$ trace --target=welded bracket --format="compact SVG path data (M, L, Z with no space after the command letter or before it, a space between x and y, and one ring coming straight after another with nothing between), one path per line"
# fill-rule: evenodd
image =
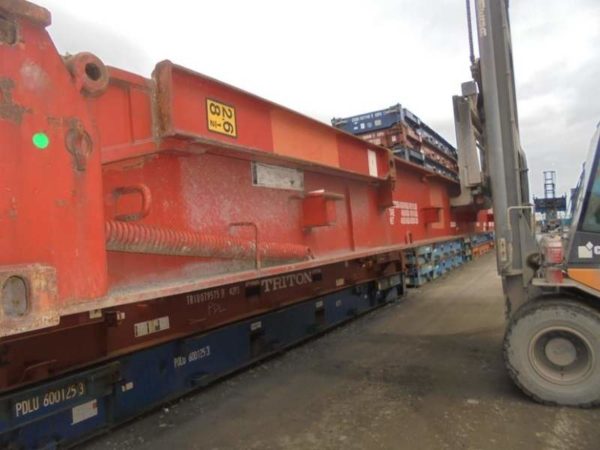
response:
M307 193L302 202L302 227L308 228L333 225L336 221L336 207L335 202L346 199L343 195L323 190L318 190Z

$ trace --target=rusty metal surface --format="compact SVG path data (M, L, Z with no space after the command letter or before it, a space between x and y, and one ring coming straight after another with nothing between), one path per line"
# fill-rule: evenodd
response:
M108 86L109 78L108 69L98 57L88 52L83 52L75 55L69 55L65 57L65 63L69 71L75 80L77 88L86 96L98 96L105 92Z
M94 147L91 137L84 127L79 121L74 119L70 121L71 123L65 135L65 145L66 149L72 156L73 165L76 170L82 172L86 170L89 159Z
M314 269L330 264L345 263L348 259L348 254L310 259L300 262L288 263L267 267L262 267L258 270L251 267L231 273L225 273L204 277L191 276L175 279L150 282L133 286L115 288L106 296L90 301L68 303L56 310L61 317L92 311L132 304L149 300L212 288L239 282L248 282L265 277L277 276L296 271ZM414 247L414 242L400 245L383 247L361 251L356 251L352 254L352 258L364 259L369 258L379 258L383 255L392 254L399 260L402 250ZM440 241L440 239L422 240L418 245L426 245ZM0 337L13 335L12 331L0 329Z
M14 102L13 97L13 91L15 84L13 80L9 78L0 77L0 119L11 121L17 124L21 124L23 116L26 112L31 112L28 108Z
M0 320L2 324L2 330L0 335L16 334L28 331L58 325L60 317L61 303L57 290L56 272L54 268L38 264L27 265L4 266L0 267Z
M56 296L49 308L57 321L61 306L68 301L98 298L106 294L107 288L100 153L80 144L77 132L73 135L73 130L89 135L88 144L95 145L99 142L98 132L85 101L76 89L70 74L44 28L49 22L42 9L25 2L3 0L0 4L4 16L13 20L18 30L19 45L0 45L0 148L4 149L0 166L0 272L11 266L38 264L50 267L56 272ZM0 324L1 329L19 332L46 322L24 317L10 324Z
M5 14L8 16L23 18L30 20L37 23L43 27L48 27L51 23L51 16L49 10L24 0L0 0L0 14Z
M261 260L279 260L290 261L308 259L312 253L306 246L292 244L265 242L261 242L257 245L256 241L240 239L229 235L213 235L195 232L174 230L152 226L115 221L106 221L106 240L107 250L134 253L143 253L182 256L196 256L208 258L254 259L258 251Z
M9 387L39 379L181 334L190 334L372 278L401 264L401 249L483 230L487 222L476 210L458 213L448 203L457 183L393 157L391 152L221 82L167 62L158 65L152 80L104 65L96 56L86 53L65 59L58 55L44 27L50 22L46 11L19 0L0 0L0 11L15 25L17 45L0 45L0 148L4 149L0 169L0 282L9 281L0 301L0 324L0 386ZM174 313L171 331L139 340L133 334L135 322L154 319ZM321 270L322 280L271 292L274 287L296 283L296 274ZM232 288L230 299L187 304L187 295L218 296ZM267 180L256 180L258 164L269 165ZM256 298L245 294L270 278ZM22 279L31 301L25 309L20 300L23 296ZM72 349L72 342L87 343Z
M0 44L14 45L17 41L17 28L15 22L7 18L0 16Z

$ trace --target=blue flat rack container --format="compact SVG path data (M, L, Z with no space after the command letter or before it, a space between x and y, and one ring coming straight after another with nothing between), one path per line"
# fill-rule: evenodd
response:
M456 149L444 138L432 128L423 122L420 122L422 134L423 138L440 150L455 159L457 158Z
M417 128L421 127L422 122L418 116L417 116L409 110L405 108L404 107L403 112L404 117L409 124Z
M376 111L349 117L345 118L334 118L331 122L333 126L353 134L361 134L379 130L389 128L403 121L404 110L399 103L386 109Z
M197 335L185 337L120 357L96 367L0 396L0 448L25 450L36 449L52 450L75 445L90 437L131 419L165 402L207 385L217 379L313 336L317 335L350 319L396 299L404 293L404 280L399 275L394 285L381 290L376 282L369 282L309 300ZM56 393L67 391L73 396L55 401Z
M389 128L399 123L406 123L422 135L425 140L444 153L455 159L457 158L456 149L444 138L424 122L414 113L398 104L385 109L344 118L334 118L330 121L334 127L341 129L352 134L358 135Z

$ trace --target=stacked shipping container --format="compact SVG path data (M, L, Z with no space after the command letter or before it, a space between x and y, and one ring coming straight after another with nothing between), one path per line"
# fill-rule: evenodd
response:
M413 113L399 104L386 109L340 119L336 118L332 119L332 125L345 131L358 136L373 144L387 147L391 149L395 155L409 161L423 166L430 170L453 179L458 179L458 170L456 149L434 130Z

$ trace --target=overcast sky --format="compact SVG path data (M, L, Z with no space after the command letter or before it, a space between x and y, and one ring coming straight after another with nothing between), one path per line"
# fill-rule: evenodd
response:
M401 103L446 136L450 142L455 142L451 97L469 77L465 6L463 0L306 0L295 2L261 0L201 1L172 0L165 2L110 0L36 0L53 12L53 24L49 30L61 52L92 51L108 64L149 76L156 62L167 59L234 85L328 123L331 117L344 117ZM592 136L600 119L600 0L511 0L511 14L522 144L529 158L532 190L537 196L543 193L542 170L557 170L559 194L575 185Z

